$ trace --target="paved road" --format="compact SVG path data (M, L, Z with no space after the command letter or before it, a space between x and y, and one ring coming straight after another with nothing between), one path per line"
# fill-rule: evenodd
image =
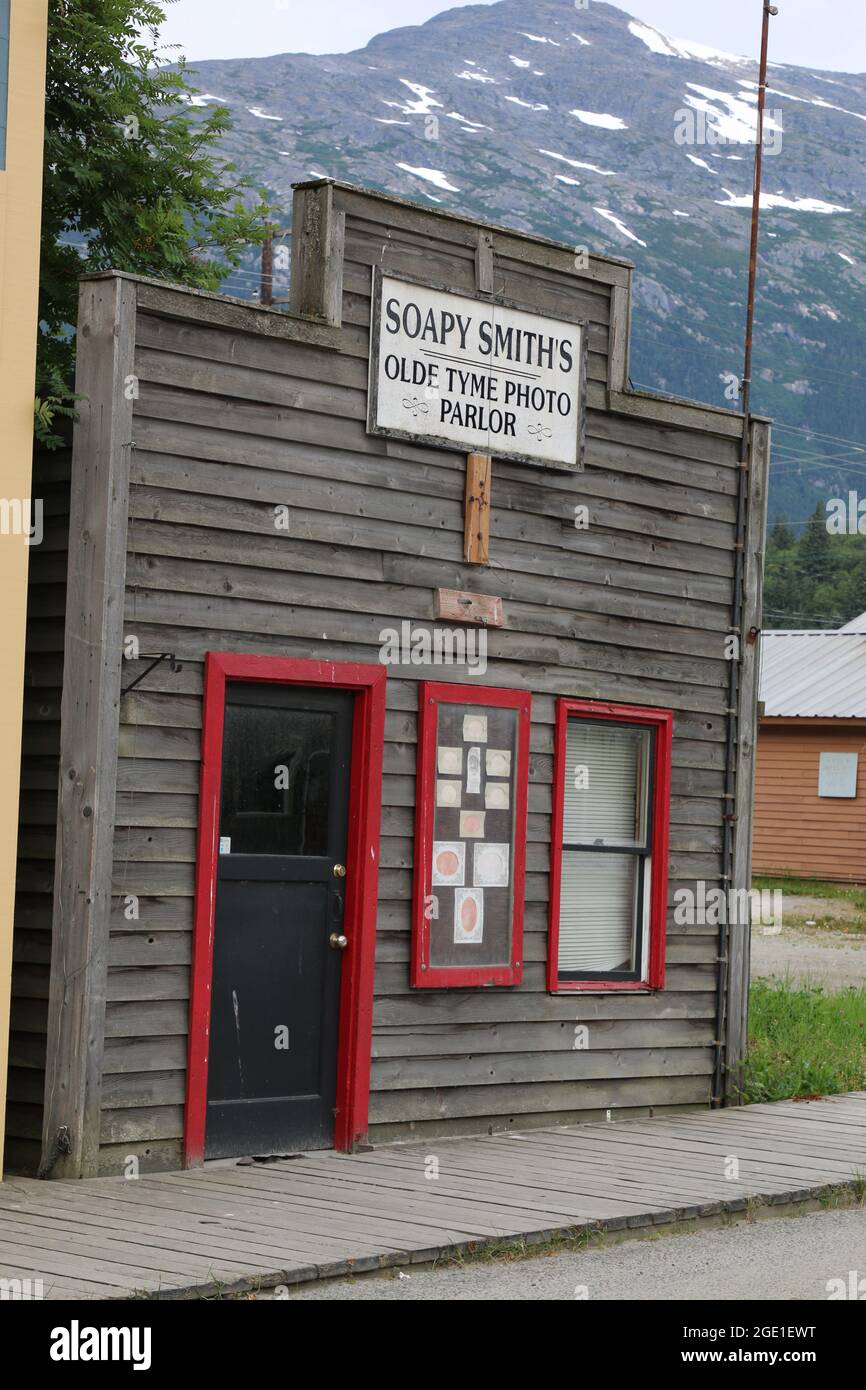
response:
M851 1270L863 1281L859 1296L866 1300L866 1209L820 1212L798 1217L763 1220L705 1232L638 1241L582 1253L550 1255L512 1262L470 1263L462 1267L437 1270L407 1268L402 1277L390 1270L386 1276L322 1282L288 1294L298 1300L572 1300L576 1297L643 1300L827 1300L828 1280L841 1279L847 1287Z

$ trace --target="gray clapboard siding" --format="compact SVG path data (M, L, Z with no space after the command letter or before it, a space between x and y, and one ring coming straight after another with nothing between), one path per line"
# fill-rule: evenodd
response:
M450 1056L437 1058L410 1056L373 1059L373 1087L379 1094L423 1088L444 1089L459 1083L460 1089L467 1088L535 1083L550 1084L645 1077L703 1076L711 1064L712 1054L709 1048L636 1048L613 1051L596 1051L593 1047L578 1052L569 1047L550 1052L526 1052L473 1055L466 1049L455 1062Z
M614 1089L609 1078L583 1081L555 1081L542 1085L534 1083L463 1087L458 1081L453 1088L438 1089L425 1087L412 1090L374 1091L371 1096L371 1128L386 1122L410 1123L445 1118L522 1116L542 1109L549 1115L571 1110L582 1111L610 1106L612 1094L616 1096L615 1107L620 1110L635 1105L708 1102L710 1087L710 1076L673 1076L645 1075L620 1079Z
M521 988L513 992L507 1014L508 1025L567 1022L572 1028L578 1023L613 1020L638 1020L657 1024L670 1020L693 1019L714 1020L716 996L712 993L675 992L667 988L662 993L594 996L550 996ZM440 995L435 992L379 997L374 1005L377 1029L397 1026L407 1029L451 1028L474 1023L501 1023L503 1019L502 998L494 992L458 991Z
M575 1051L576 1029L581 1026L586 1029L586 1044L582 1040L575 1067L579 1067L584 1052L591 1047L605 1053L612 1050L644 1048L651 1045L686 1048L705 1047L712 1045L714 1032L711 1019L679 1019L666 1021L663 1027L659 1019L647 1020L599 1020L584 1026L570 1019L529 1023L522 1022L469 1023L465 1022L394 1025L377 1024L373 1053L374 1059L418 1057L442 1057L487 1054L499 1055L533 1052L557 1053Z
M728 667L722 650L731 608L736 513L738 416L627 390L630 265L597 257L578 275L569 248L495 228L487 236L489 298L586 321L589 350L585 471L574 477L494 460L490 568L463 562L464 455L365 433L371 266L476 295L478 228L470 221L333 184L298 196L326 209L334 247L343 238L342 307L335 302L336 269L303 272L305 313L327 313L330 325L130 279L136 300L134 359L141 390L132 415L124 633L138 636L142 651L171 651L182 668L158 667L120 704L102 1102L100 1170L120 1171L129 1153L153 1168L180 1162L195 861L203 660L210 650L376 662L385 627L432 625L436 587L464 588L503 597L507 625L488 634L488 668L481 682L529 690L533 694L526 899L526 970L519 989L412 992L408 984L414 819L418 679L454 679L452 670L396 668L388 682L371 1118L373 1140L604 1116L607 1110L686 1107L709 1102L716 1037L716 932L669 924L666 989L653 995L549 996L545 979L553 730L557 695L658 705L675 711L669 906L679 885L720 882ZM32 603L31 660L41 663L28 713L38 754L29 770L26 889L30 902L50 875L50 753L60 684L54 660L63 609L62 567L52 562ZM46 994L44 921L32 918L20 940L21 1069L38 1076L38 1031ZM574 1027L589 1027L589 1049L573 1050ZM276 530L274 507L289 508L289 531ZM577 505L589 507L590 530L573 525ZM124 683L143 671L143 662L127 662Z
M516 1114L501 1113L491 1117L463 1115L455 1119L415 1121L407 1123L400 1120L370 1125L370 1141L375 1145L384 1145L414 1139L432 1140L477 1135L499 1135L547 1127L551 1124L550 1115L543 1110ZM657 1103L648 1105L628 1104L625 1114L627 1118L644 1118L693 1112L696 1107L705 1107L708 1102L707 1094L700 1085L683 1090L680 1078L677 1093L683 1098L671 1104ZM584 1109L555 1108L556 1124L562 1126L574 1126L608 1121L616 1117L614 1110L597 1102Z

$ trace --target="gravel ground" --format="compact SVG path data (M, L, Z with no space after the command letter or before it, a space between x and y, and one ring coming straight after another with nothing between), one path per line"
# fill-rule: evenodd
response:
M294 1300L401 1300L415 1301L570 1300L576 1299L662 1301L692 1299L708 1301L767 1300L825 1300L829 1298L828 1280L841 1279L848 1287L851 1270L862 1280L861 1296L866 1298L866 1210L860 1209L818 1212L798 1217L765 1219L716 1230L627 1242L621 1245L578 1253L561 1253L514 1261L471 1262L461 1267L391 1271L385 1276L319 1282L288 1293Z
M792 984L819 984L831 991L866 984L866 936L824 927L807 927L806 922L811 919L817 921L828 918L846 922L862 921L862 913L853 903L843 900L785 894L782 932L778 934L765 934L760 925L753 926L751 957L752 978L789 979Z

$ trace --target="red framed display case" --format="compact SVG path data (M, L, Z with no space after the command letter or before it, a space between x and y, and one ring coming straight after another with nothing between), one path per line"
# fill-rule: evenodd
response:
M468 987L519 984L522 977L522 952L528 769L531 697L528 693L491 687L422 682L419 701L411 983L416 988Z

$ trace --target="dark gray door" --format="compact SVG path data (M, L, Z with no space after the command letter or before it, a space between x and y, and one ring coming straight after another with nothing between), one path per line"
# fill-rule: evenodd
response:
M333 1142L336 1077L353 698L351 693L266 683L233 682L226 687L209 1058L205 1158L288 1152L330 1147Z

